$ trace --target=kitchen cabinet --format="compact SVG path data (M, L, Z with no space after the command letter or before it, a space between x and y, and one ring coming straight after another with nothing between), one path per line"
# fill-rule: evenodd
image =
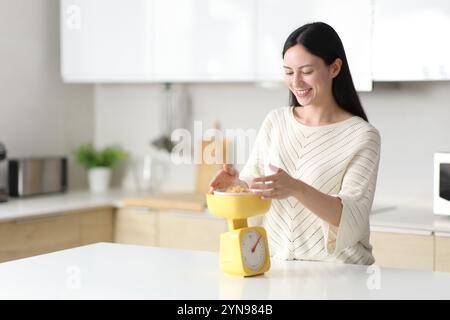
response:
M151 1L143 0L61 0L60 12L61 48L61 69L62 77L65 82L105 82L150 81L152 74L152 43L151 39L152 21L151 16L152 12Z
M373 247L373 254L376 260L375 264L384 267L401 268L408 269L434 271L434 237L431 231L413 230L401 231L403 230L396 230L394 231L372 231L370 241Z
M60 213L39 217L33 217L0 223L0 262L42 254L97 242L110 242L113 240L112 233L112 208L100 208L93 210L89 210Z
M153 18L154 66L153 74L156 81L166 82L181 81L188 82L211 81L254 81L254 31L256 0L216 0L212 1L198 0L154 0L153 10L155 14Z
M146 208L121 208L117 210L114 232L114 242L122 243L188 249L211 251L219 251L220 234L227 231L227 225L225 219L218 219L207 216L203 213L163 210L157 211Z
M450 233L442 232L436 232L421 230L386 228L372 228L371 237L371 243L373 247L373 253L376 260L375 264L384 267L402 268L416 270L423 270L445 272L450 272Z
M371 65L372 5L370 0L347 0L338 2L330 0L307 0L303 1L289 0L281 2L274 0L260 0L257 7L256 48L256 79L262 81L279 81L283 80L282 59L282 51L285 40L293 30L308 22L321 21L328 23L337 31L343 42L355 86L358 91L368 91L372 90Z
M153 246L158 246L158 211L145 208L118 208L115 214L114 242L128 244L133 244Z
M86 212L78 213L80 220L80 241L81 245L100 242L113 242L113 234L114 218L113 214L114 210L112 207L106 207L102 209L92 210L87 210Z
M435 238L435 271L446 272L450 272L450 233L436 233Z
M254 14L256 0L216 0L212 1L196 0L61 0L61 32L62 76L65 82L172 82L229 81L254 81Z
M273 0L61 0L61 71L64 82L187 82L232 81L238 82L281 81L283 77L281 52L285 39L296 28L307 22L324 21L333 26L342 39L355 85L357 91L371 91L373 81L450 80L450 64L447 58L450 54L450 44L442 39L442 32L450 29L450 2L443 0L399 0L394 2L387 0L345 0L337 2L330 0L286 0L282 2Z
M159 245L162 247L167 247L189 249L211 251L218 251L220 243L220 235L227 231L227 224L225 219L219 219L208 217L198 214L193 214L162 212L161 211L159 219Z
M445 40L445 34L450 28L450 2L443 0L400 0L396 1L382 0L374 0L373 59L373 80L378 81L404 81L427 80L450 80L450 63L448 59L450 52L450 42Z
M371 90L371 67L370 50L371 28L371 0L346 0L338 4L331 0L304 1L288 0L282 3L272 0L61 0L61 72L65 82L187 82L232 81L236 82L281 81L283 77L281 54L283 44L289 32L306 22L320 20L330 23L337 31L343 40L356 88L362 91ZM347 12L350 5L352 12Z

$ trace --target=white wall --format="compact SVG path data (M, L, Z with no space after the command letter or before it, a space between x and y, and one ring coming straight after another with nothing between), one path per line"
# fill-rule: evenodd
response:
M374 92L360 94L361 99L372 124L380 130L382 137L381 163L378 184L377 199L390 201L394 204L406 202L430 207L432 202L433 152L445 150L450 151L450 109L447 104L450 99L450 82L430 82L429 83L375 84ZM150 140L158 135L158 128L160 116L158 107L163 91L162 85L104 85L96 87L96 139L103 144L118 141L127 146L131 152L142 154L151 150L148 146ZM288 95L284 87L269 89L247 84L196 84L187 86L192 96L194 119L204 120L204 128L211 128L215 119L219 119L223 128L258 128L262 120L269 110L286 104ZM174 189L186 190L193 189L195 176L195 167L174 168L175 173L169 177L165 188L169 190Z
M6 146L10 157L46 155L69 155L78 143L93 140L93 85L66 85L62 83L59 70L59 0L0 0L0 139ZM84 171L72 161L69 161L69 187L73 189L85 187L85 178Z
M400 198L407 203L415 203L429 207L432 207L433 177L433 152L450 152L450 82L446 82L428 82L377 84L373 93L365 93L361 95L361 99L368 113L369 119L380 131L382 138L381 160L378 187L378 195L388 199L395 199L400 202Z
M134 157L141 158L147 153L153 155L160 161L165 161L170 167L166 182L162 187L163 190L193 191L195 183L195 165L173 165L167 153L157 151L149 146L151 141L162 134L162 109L165 105L165 93L163 85L113 85L96 85L96 114L95 131L96 143L103 145L114 143L121 143ZM274 107L281 105L287 96L283 89L271 90L261 88L251 84L194 84L186 86L192 100L193 113L192 120L202 120L204 130L212 128L215 121L219 121L222 129L233 128L258 128L265 115ZM133 188L133 182L129 176L130 164L125 170L125 186ZM120 174L116 174L113 183L119 186Z

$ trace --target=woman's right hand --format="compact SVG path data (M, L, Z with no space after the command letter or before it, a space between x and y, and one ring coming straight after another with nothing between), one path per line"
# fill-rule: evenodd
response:
M210 185L210 189L209 191L211 192L217 189L223 189L223 190L229 187L237 184L239 180L238 178L239 176L238 172L233 166L228 164L224 164L222 169L218 171L218 172L215 177L211 180Z

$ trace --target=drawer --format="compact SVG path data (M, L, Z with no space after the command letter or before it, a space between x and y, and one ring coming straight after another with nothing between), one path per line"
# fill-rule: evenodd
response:
M120 243L131 244L154 246L158 245L157 240L157 228L158 212L143 208L142 209L138 208L134 209L130 208L121 208L123 209L118 209L115 215L114 232L114 242Z
M65 249L75 247L79 245L80 226L80 216L71 214L59 214L61 215L26 219L4 223L0 223L0 261L6 261Z
M107 207L108 208L101 209L85 212L80 213L80 245L85 245L93 243L102 242L113 242L113 208Z
M433 271L434 267L434 237L431 232L410 230L410 233L384 232L371 232L371 237L370 241L373 247L373 253L378 266L409 269L420 270Z
M446 272L450 272L450 234L445 234L437 233L435 236L435 271Z
M161 212L159 218L159 245L162 247L167 247L189 249L211 251L218 251L220 243L220 234L227 231L227 224L225 219L214 219L214 218L190 215L177 214Z

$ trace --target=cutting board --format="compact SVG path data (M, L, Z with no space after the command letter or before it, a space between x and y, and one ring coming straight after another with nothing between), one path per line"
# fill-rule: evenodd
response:
M195 189L197 193L207 193L209 190L209 185L211 181L217 173L223 166L223 163L215 164L217 163L210 164L206 163L203 158L206 149L206 153L210 152L213 157L216 155L216 151L213 146L214 141L208 140L202 140L201 143L201 149L200 147L201 154L198 159L202 160L197 165L197 172L196 187ZM228 158L228 154L229 144L227 140L221 140L222 143L220 144L222 148L221 152L223 156L222 158L224 163Z
M153 209L158 210L180 210L195 211L202 212L206 207L206 198L205 194L191 193L183 193L162 193L140 198L127 198L123 200L124 206L127 207L141 207Z

